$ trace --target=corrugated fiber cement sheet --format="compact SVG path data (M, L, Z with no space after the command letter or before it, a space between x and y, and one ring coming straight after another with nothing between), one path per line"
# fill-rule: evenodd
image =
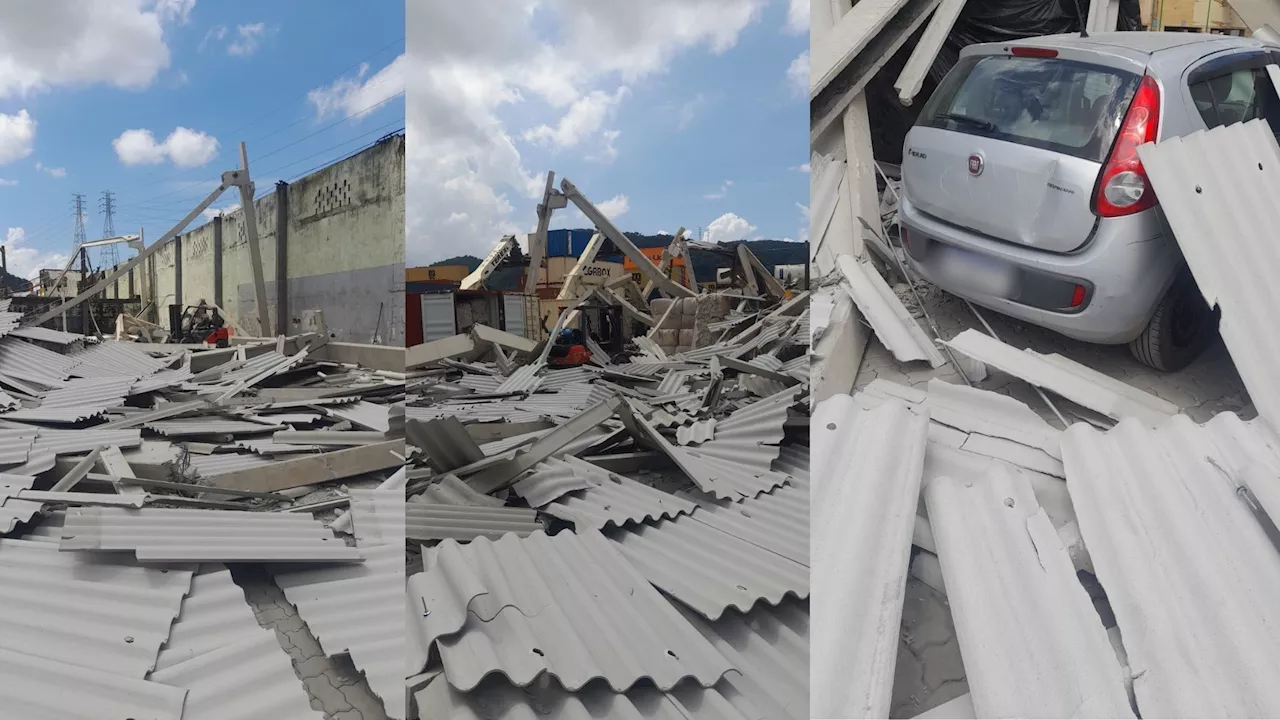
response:
M812 643L811 682L811 711L815 717L888 717L892 690L907 569L921 481L929 420L926 413L914 413L898 400L890 400L873 410L861 411L849 395L835 395L818 405L810 426L814 429L812 500L812 597L814 624L819 630Z
M1208 431L1180 415L1156 430L1127 419L1105 434L1081 422L1066 431L1062 444L1067 483L1086 547L1115 615L1134 678L1133 684L1139 713L1145 717L1280 717L1280 686L1273 680L1280 663L1280 554L1247 504L1237 495L1237 483L1228 461L1219 454Z
M1280 335L1275 322L1276 308L1280 307L1280 245L1277 241L1275 209L1280 193L1280 150L1268 120L1257 119L1140 146L1138 151L1164 213L1204 298L1221 309L1220 333L1260 415L1268 419L1273 428L1280 428Z

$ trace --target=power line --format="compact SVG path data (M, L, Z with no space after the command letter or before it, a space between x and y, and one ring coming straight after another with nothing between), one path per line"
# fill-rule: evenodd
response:
M349 72L396 45L404 43L406 36L401 36L366 55L329 78L322 85L331 84ZM221 134L233 137L242 130L252 127L259 121L274 114L298 101L294 99L277 106L271 110L256 116L252 119L232 130ZM311 118L313 114L309 112L304 117L265 135L259 136L247 142L256 142L267 138ZM156 179L151 182L141 185L125 186L131 190L140 190L177 177L179 175L171 173L166 177ZM156 177L154 173L147 177Z

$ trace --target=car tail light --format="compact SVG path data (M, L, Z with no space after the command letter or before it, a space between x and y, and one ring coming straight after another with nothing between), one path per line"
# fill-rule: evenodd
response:
M1050 48L1026 47L1014 47L1010 49L1012 55L1020 57L1047 58L1056 58L1058 55L1058 51Z
M1070 306L1072 308L1080 307L1084 302L1086 294L1086 290L1084 286L1080 285L1075 285L1071 299Z
M1118 217L1146 210L1156 204L1155 194L1137 152L1138 145L1156 141L1159 119L1160 92L1154 78L1145 75L1136 91L1099 178L1094 200L1095 212L1102 217Z

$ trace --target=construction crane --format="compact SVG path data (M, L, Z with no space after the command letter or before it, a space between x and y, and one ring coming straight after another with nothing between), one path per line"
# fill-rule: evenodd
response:
M514 236L505 236L501 240L476 269L462 280L459 289L464 290L476 290L483 289L488 278L515 252L519 252L518 244Z
M681 226L672 241L664 250L657 270L665 276L669 275L670 269L675 259L681 257L685 257L686 277L685 287L696 290L697 285L692 261L684 235L686 229ZM655 285L653 281L649 279L642 292L642 296L647 299L653 292ZM664 292L664 296L670 296Z

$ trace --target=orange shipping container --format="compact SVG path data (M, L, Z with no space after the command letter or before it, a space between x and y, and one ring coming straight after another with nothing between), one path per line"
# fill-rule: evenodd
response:
M406 268L406 282L438 282L442 281L459 282L471 273L465 265L441 265L443 266L419 267Z

